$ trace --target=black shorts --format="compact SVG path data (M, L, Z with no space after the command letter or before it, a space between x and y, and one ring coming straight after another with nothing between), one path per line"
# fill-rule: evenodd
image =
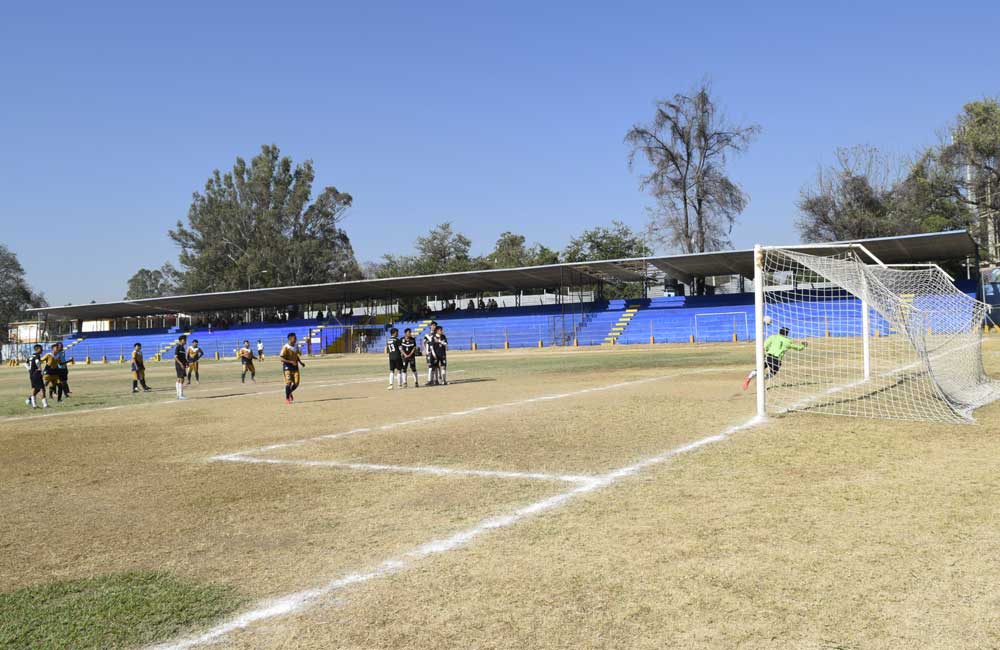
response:
M42 374L41 372L29 372L31 386L33 390L44 390L45 386Z
M404 371L404 366L403 361L401 357L389 357L389 367L390 371Z
M765 365L772 375L777 374L780 370L782 362L780 358L770 355L765 355Z
M186 375L187 367L179 362L175 360L175 364L176 376L179 379L185 379Z
M62 381L64 381L64 382L68 380L68 368L59 368L57 373Z
M447 368L447 361L446 357L441 356L439 357L435 357L433 361L432 367L436 367Z
M416 374L416 364L415 357L403 358L403 371L411 370Z

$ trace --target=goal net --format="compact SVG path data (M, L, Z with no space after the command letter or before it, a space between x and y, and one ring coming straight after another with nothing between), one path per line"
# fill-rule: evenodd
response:
M834 255L819 255L792 249L760 248L756 258L763 291L758 291L758 313L765 338L785 331L794 343L805 343L805 349L789 349L779 361L758 343L758 368L764 370L763 387L758 394L758 407L772 414L798 410L841 415L894 419L971 422L973 410L1000 397L1000 385L987 377L982 363L981 337L988 306L959 291L947 275L937 267L904 270L864 261L859 255L859 247L843 247Z

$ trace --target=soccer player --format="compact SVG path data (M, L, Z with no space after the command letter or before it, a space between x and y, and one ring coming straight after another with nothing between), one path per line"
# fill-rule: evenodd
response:
M288 342L284 345L281 351L280 356L283 366L283 370L285 381L286 404L292 404L294 401L293 393L299 387L300 381L300 368L306 365L301 359L298 347L296 343L297 336L294 332L287 335Z
M62 343L59 343L59 348L56 355L58 375L63 388L64 396L68 398L71 394L68 383L68 365L66 359L65 349Z
M187 385L191 384L192 375L196 382L200 384L199 361L204 355L204 350L198 346L198 339L193 339L191 345L186 351L188 363L187 376Z
M437 369L437 375L436 382L447 386L447 339L442 326L437 326L435 332L432 342L432 347Z
M803 351L807 346L807 340L797 344L789 338L790 330L786 327L781 327L778 334L773 334L765 339L764 345L765 357L765 379L769 379L775 376L780 370L784 356L788 350ZM743 384L743 390L748 389L750 382L758 375L755 368L746 377Z
M422 341L423 352L428 364L428 370L427 385L435 385L437 378L437 369L432 352L432 343L437 325L436 321L431 321L428 327L428 331L424 335Z
M178 337L174 352L176 377L176 392L178 401L186 399L184 392L184 383L187 375L188 361L186 346L187 340L187 336L182 334Z
M41 394L42 408L49 408L47 400L46 391L42 369L42 355L43 347L39 344L35 344L33 348L34 352L27 363L25 365L28 371L31 388L31 392L25 403L35 409L39 408L36 401L38 395Z
M261 339L258 339L256 347L257 351L257 356L258 360L263 361L264 359L264 345Z
M243 346L238 352L242 367L241 383L245 383L246 376L249 371L251 380L255 384L255 378L254 355L248 339L243 342Z
M64 392L58 366L58 353L62 346L61 342L56 342L52 347L50 352L41 357L41 361L43 368L44 381L50 392L56 394L58 403L62 401Z
M394 327L390 329L390 336L387 341L386 345L389 361L389 381L388 390L394 389L394 377L402 389L405 378L401 347L401 341L398 336L398 329Z
M414 387L419 389L419 376L417 371L416 362L417 342L413 337L411 328L404 329L404 336L399 343L402 358L403 368L402 372L403 388L407 387L408 370L412 370L414 377Z
M140 384L144 392L148 392L152 390L145 382L145 369L141 343L136 342L131 355L131 368L133 380L132 383L132 393L138 393Z

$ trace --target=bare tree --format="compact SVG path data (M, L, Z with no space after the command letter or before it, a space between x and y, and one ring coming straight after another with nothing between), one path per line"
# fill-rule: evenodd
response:
M688 253L717 249L727 247L733 224L748 202L748 196L724 173L727 155L743 152L760 130L758 125L742 126L730 125L713 99L709 85L703 83L688 95L678 94L668 101L657 101L653 121L647 125L636 124L627 132L625 142L630 145L629 166L633 169L638 155L645 160L650 169L641 176L640 187L652 193L657 205L650 209L649 234L656 243Z
M814 185L802 190L798 204L800 215L796 225L806 242L834 241L901 234L907 228L896 220L892 207L892 190L900 176L889 159L876 148L869 146L856 146L849 148L838 148L835 154L836 162L833 166L819 169Z

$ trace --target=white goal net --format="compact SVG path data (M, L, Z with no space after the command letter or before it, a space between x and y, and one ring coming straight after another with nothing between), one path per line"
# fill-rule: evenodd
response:
M761 248L757 257L758 275L763 281L761 324L771 352L780 352L782 332L794 345L779 358L758 348L765 389L758 394L758 407L766 403L766 412L777 413L798 410L840 415L895 419L970 422L973 410L1000 397L1000 385L987 377L982 363L981 338L988 306L959 291L940 268L900 269L863 261L856 248L846 247L834 255L817 255L792 249Z

